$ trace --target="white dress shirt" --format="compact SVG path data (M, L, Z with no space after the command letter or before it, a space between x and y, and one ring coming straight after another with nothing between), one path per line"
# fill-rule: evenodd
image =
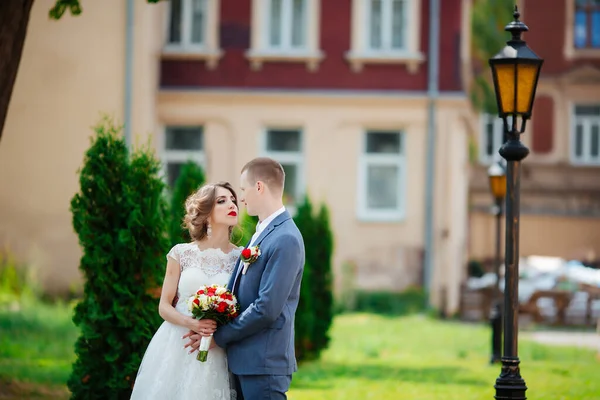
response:
M276 217L286 211L285 207L282 207L273 213L263 221L259 221L258 225L257 223L256 231L252 237L251 241L248 247L252 247L257 239L260 235Z

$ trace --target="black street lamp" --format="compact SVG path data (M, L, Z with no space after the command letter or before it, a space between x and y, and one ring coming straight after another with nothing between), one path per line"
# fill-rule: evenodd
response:
M521 161L528 155L529 150L520 140L520 135L524 132L526 120L530 118L540 71L543 62L526 44L521 38L522 32L528 31L528 27L519 20L520 14L515 5L514 20L506 26L505 30L511 33L512 37L504 48L489 61L492 72L499 114L503 121L507 140L498 152L507 162L506 234L505 261L504 321L504 348L501 372L495 383L496 394L495 399L512 399L525 400L526 384L520 373L518 353L518 321L519 245L520 189ZM521 117L521 127L517 126L519 117Z
M504 165L499 161L492 164L488 170L488 176L492 195L494 199L494 206L493 210L496 221L496 240L494 264L494 269L496 277L496 281L493 292L492 305L490 312L490 323L492 334L491 343L492 347L491 358L491 364L501 361L502 321L501 296L499 287L500 277L501 243L501 223L503 212L503 202L506 195L506 171Z

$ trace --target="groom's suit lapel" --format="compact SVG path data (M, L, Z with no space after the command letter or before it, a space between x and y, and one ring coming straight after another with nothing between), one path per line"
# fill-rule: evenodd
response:
M280 225L284 222L292 218L287 210L281 214L277 216L267 228L263 230L253 245L253 247L260 245L263 240ZM240 255L237 262L235 272L236 274L232 288L232 292L235 293L240 280L242 267L241 257ZM246 248L249 246L251 241L244 247Z
M291 218L289 212L285 211L283 213L276 217L268 227L264 230L260 234L253 246L259 246L263 240L280 225L284 222Z
M237 260L234 267L233 271L233 275L232 278L234 278L233 281L231 279L229 283L231 284L229 288L233 293L235 285L237 278L238 272L240 268L241 264L241 255L240 255ZM250 244L252 239L250 239L244 247L244 249L248 247Z

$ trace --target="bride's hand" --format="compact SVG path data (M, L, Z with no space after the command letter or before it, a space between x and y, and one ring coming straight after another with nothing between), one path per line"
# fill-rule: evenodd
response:
M185 349L190 348L189 352L190 354L198 350L200 343L201 337L203 337L199 334L198 334L193 331L189 331L187 334L182 337L182 339L189 339L187 343L184 346ZM210 350L216 347L217 347L216 342L212 339L209 349Z
M188 327L191 330L203 336L210 336L215 332L217 325L215 321L210 319L203 319L199 320L192 318Z
M190 347L189 354L193 353L194 351L198 350L200 344L201 336L193 331L190 330L187 334L182 337L182 339L189 339L189 341L184 345L184 349Z

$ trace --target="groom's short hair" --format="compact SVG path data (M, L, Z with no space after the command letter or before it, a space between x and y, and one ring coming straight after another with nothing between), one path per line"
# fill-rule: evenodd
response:
M250 161L242 168L241 173L246 172L249 183L253 184L259 181L263 182L271 189L283 191L285 180L285 173L283 168L279 162L267 157L259 157Z

